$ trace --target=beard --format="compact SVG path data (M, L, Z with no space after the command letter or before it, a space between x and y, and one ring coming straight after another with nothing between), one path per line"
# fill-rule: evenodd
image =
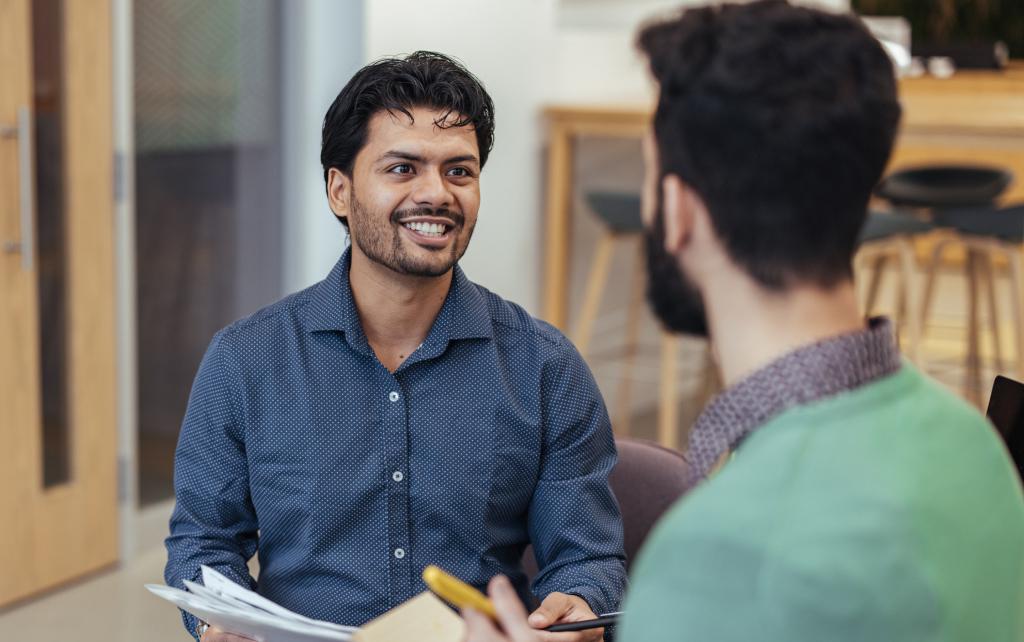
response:
M387 224L381 224L383 217L367 208L359 201L353 188L351 198L352 213L348 218L351 240L368 259L403 275L423 277L439 277L449 272L464 255L473 232L473 225L468 229L463 238L461 235L465 226L465 216L460 212L443 208L411 208L394 210L387 219ZM453 225L451 232L454 238L449 247L433 249L420 247L423 252L428 252L429 256L416 256L410 253L403 244L400 221L413 216L433 216L449 218Z
M694 283L684 273L676 258L665 249L664 215L660 196L653 224L644 232L647 269L647 299L654 313L669 332L707 338L709 334L706 312L702 296Z

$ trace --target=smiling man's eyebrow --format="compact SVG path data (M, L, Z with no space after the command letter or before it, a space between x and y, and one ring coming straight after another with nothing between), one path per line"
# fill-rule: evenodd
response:
M466 154L453 157L446 159L445 164L465 162L472 162L477 163L479 162L476 156L471 154Z
M402 160L414 162L425 162L424 158L416 154L399 150L389 150L379 157L378 161L387 160ZM444 164L467 162L479 163L478 158L472 154L464 154L445 159Z
M378 160L392 159L413 161L414 162L422 162L424 159L420 156L411 153L398 150L389 150L380 156Z

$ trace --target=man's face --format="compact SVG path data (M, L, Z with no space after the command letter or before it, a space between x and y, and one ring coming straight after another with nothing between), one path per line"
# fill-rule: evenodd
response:
M479 151L475 132L471 126L440 128L434 125L441 113L425 108L414 108L412 122L402 113L377 112L369 121L367 141L354 161L347 216L353 245L374 262L406 275L434 277L446 274L465 253L475 226L479 204Z
M684 272L677 257L665 249L665 226L660 167L657 158L657 152L653 134L649 134L644 142L645 174L643 194L643 216L645 223L644 232L648 278L647 285L647 298L655 314L670 332L704 337L708 337L708 324L703 300L698 288Z

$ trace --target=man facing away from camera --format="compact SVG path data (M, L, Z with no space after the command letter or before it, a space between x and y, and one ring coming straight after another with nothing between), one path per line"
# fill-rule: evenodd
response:
M198 371L177 450L175 468L176 508L171 519L166 580L172 586L199 579L204 564L302 615L349 625L362 624L424 591L421 570L432 563L481 588L496 574L510 575L522 601L542 600L534 618L538 626L584 619L617 608L625 583L622 525L607 479L616 457L608 416L594 380L578 353L558 331L470 281L457 265L469 245L480 205L479 176L493 144L494 107L483 86L463 66L441 54L420 51L405 58L380 60L360 70L339 94L324 120L322 160L330 208L349 230L351 245L325 280L217 333ZM185 616L186 626L205 642L239 639ZM532 543L540 571L530 587L519 563L526 545ZM597 640L599 630L554 638L560 641ZM250 577L246 563L258 551L259 581Z
M670 510L653 532L637 562L618 639L627 642L698 641L1011 641L1024 639L1024 502L1019 481L997 434L976 411L899 358L890 322L859 316L850 267L872 189L887 164L900 116L892 67L879 45L855 18L767 1L696 9L645 28L638 38L660 93L647 148L646 207L650 300L665 325L678 333L709 334L727 390L709 405L693 427L688 456L698 487ZM537 640L503 578L490 584L503 630L476 612L466 612L472 642Z

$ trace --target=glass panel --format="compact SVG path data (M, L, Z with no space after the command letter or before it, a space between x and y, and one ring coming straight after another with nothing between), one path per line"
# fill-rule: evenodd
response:
M63 56L62 0L33 0L32 7L33 77L34 100L37 257L39 323L40 327L43 460L44 485L48 487L67 482L70 477L70 456L67 367L68 358L66 268L67 245L64 207Z
M139 499L143 505L172 496L173 454L194 374L208 343L218 329L282 296L280 90L280 2L273 0L146 0L133 3L134 37L137 311L138 317Z

